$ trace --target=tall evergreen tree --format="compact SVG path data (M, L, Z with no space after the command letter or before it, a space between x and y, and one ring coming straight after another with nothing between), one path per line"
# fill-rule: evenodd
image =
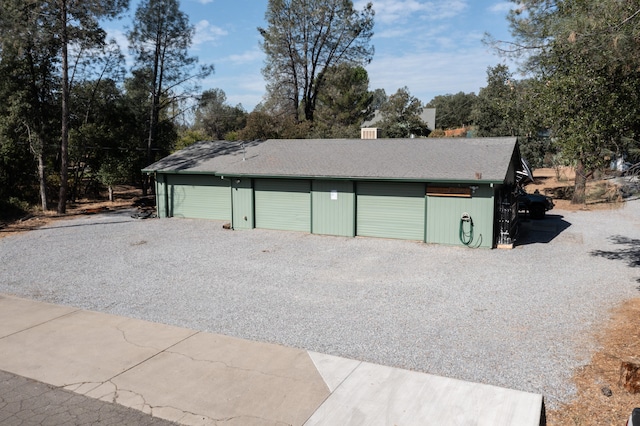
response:
M346 64L342 64L335 67L330 68L326 74L324 85L319 93L315 120L314 125L317 135L323 137L340 137L344 138L359 137L360 125L367 119L373 116L373 111L371 107L374 97L373 93L369 91L369 80L367 71L361 66L353 67Z
M146 145L147 161L150 165L154 160L153 151L157 143L159 130L161 129L160 116L162 110L186 96L196 89L188 84L213 72L213 66L203 66L196 70L197 58L188 54L188 50L192 43L194 28L189 22L188 17L180 8L179 0L143 0L139 5L135 14L133 28L128 34L130 49L134 52L136 60L135 70L139 77L145 76L147 89L150 94L148 135ZM150 183L145 179L143 183L143 194L147 193Z
M100 20L116 17L128 4L128 0L57 0L53 1L33 0L26 2L18 0L5 0L2 4L1 25L3 29L3 43L11 44L19 50L32 47L31 53L48 46L56 56L41 56L31 55L31 59L37 58L48 62L48 64L32 64L41 69L54 65L59 69L61 115L60 122L60 187L57 211L63 214L66 210L68 182L68 160L70 73L72 67L69 53L71 48L82 51L104 44L105 33L100 26Z
M351 65L364 65L370 62L374 51L370 43L372 35L374 11L371 2L367 4L361 12L355 11L352 0L269 0L265 18L269 26L258 29L263 38L262 47L267 56L267 63L263 73L268 82L268 91L274 95L286 100L289 105L288 110L296 121L300 121L300 107L306 120L313 122L318 97L329 69L343 63Z
M494 67L487 67L487 86L481 89L471 113L470 117L477 127L477 134L484 137L499 136L517 136L519 129L518 122L519 114L516 109L518 92L517 87L517 82L513 80L513 75L506 65L501 64Z

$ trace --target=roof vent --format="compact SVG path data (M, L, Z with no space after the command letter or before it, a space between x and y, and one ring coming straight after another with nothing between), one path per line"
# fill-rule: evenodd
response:
M361 139L377 139L378 137L378 128L361 128Z

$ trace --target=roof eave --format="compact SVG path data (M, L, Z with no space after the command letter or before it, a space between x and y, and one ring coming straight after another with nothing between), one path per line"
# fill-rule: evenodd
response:
M443 183L458 184L470 184L474 183L483 184L502 184L505 180L483 179L449 179L422 177L396 177L374 176L347 176L325 175L296 175L274 174L266 174L244 173L231 172L227 173L223 172L209 172L209 174L214 174L220 176L226 176L236 178L255 178L302 179L309 180L313 179L336 180L371 181L392 181L415 182Z

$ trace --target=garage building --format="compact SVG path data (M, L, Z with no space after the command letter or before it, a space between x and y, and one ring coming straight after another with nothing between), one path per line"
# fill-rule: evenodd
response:
M491 248L512 245L517 227L517 207L513 192L521 162L517 138L422 139L322 140L276 140L241 142L212 141L200 142L166 157L143 170L155 177L158 216L212 219L230 222L233 229L263 228L352 237L359 236L406 239L441 244Z

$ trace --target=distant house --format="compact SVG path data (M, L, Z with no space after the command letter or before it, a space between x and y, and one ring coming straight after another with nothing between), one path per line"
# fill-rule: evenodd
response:
M435 129L436 109L434 108L423 108L423 109L420 115L421 120L426 124L429 131L433 131ZM364 122L361 126L362 129L373 129L377 128L376 124L383 120L382 115L379 110L376 110L372 119ZM370 139L373 137L364 137L363 135L363 139Z
M436 108L424 108L419 116L432 132L435 128ZM372 119L365 122L360 126L364 128L369 127L375 127L375 125L383 119L382 115L379 110L376 110Z
M200 142L173 154L145 168L144 172L155 176L157 209L160 217L181 217L215 219L230 222L233 229L266 228L351 237L357 236L395 238L451 245L468 245L488 248L512 244L517 213L513 192L521 160L516 138L469 138L458 140L429 138L425 139L324 140L274 140L247 142Z

